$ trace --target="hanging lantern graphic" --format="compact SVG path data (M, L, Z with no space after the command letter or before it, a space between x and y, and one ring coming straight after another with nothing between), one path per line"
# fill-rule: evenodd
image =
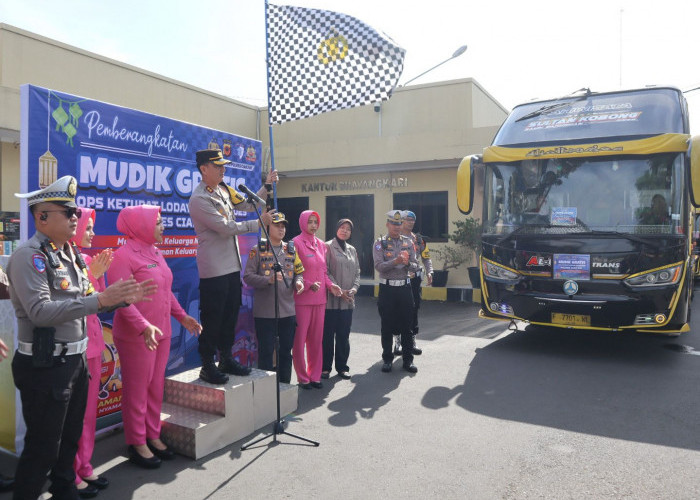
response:
M57 180L57 166L58 162L56 157L48 150L39 158L39 173L38 177L40 190L50 185Z

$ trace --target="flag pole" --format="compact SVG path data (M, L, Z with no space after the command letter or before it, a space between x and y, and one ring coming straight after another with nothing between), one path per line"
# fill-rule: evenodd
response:
M268 17L268 0L265 0L265 29L266 51L266 78L267 92L268 114L268 127L270 150L270 160L271 170L275 170L274 148L272 124L270 117L270 81L269 40ZM273 198L274 208L277 209L278 207L277 199L276 182L273 185Z
M280 370L279 355L280 351L279 332L279 308L278 283L275 279L274 286L275 336L275 348L274 352L276 369L276 419L272 427L272 432L242 446L240 451L245 451L254 445L271 437L274 444L278 443L277 436L281 434L287 435L302 441L314 447L320 446L319 442L288 432L284 427L284 422L281 418L280 401ZM268 116L270 99L269 58L268 19L268 2L265 0L266 47L268 84ZM271 167L274 171L274 158L272 146L272 126L269 119L269 125L271 156ZM276 255L274 255L275 261L274 268L275 272L284 272ZM277 207L276 190L275 192L275 208ZM268 237L264 227L262 228L263 234ZM285 285L288 285L285 278ZM260 221L260 212L258 216Z

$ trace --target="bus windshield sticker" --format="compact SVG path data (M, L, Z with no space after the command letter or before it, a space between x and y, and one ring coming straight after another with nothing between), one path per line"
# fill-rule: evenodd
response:
M577 215L577 207L553 207L551 212L551 216L550 221L551 225L562 226L572 226L576 225Z
M565 279L586 280L590 280L590 255L586 254L554 254L553 279Z

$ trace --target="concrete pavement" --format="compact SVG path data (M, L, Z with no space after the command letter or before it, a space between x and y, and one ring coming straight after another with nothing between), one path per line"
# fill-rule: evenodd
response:
M700 342L694 333L675 339L593 334L573 335L564 331L509 334L504 323L479 320L475 304L428 302L422 307L420 345L425 353L414 360L420 371L413 376L401 370L397 359L392 374L381 373L379 322L375 298L361 297L354 315L350 361L352 379L347 382L332 376L320 390L300 391L298 411L287 419L287 431L321 443L317 448L284 434L241 452L240 446L261 434L257 434L198 461L180 457L151 472L129 465L121 431L112 432L98 440L93 463L98 473L106 475L113 483L98 499L228 499L425 498L698 498L700 482L696 477L700 459L700 426L695 423L700 403L693 393L700 357L683 354L700 348ZM645 391L646 387L663 399L663 406ZM0 472L10 468L5 456L0 463Z

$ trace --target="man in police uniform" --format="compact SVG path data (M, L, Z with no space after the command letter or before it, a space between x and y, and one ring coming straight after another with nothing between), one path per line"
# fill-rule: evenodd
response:
M242 233L257 232L259 225L257 219L237 223L234 210L254 211L256 206L246 200L242 195L223 182L225 166L231 162L223 158L221 151L216 149L209 149L196 152L196 162L203 179L192 193L189 203L190 214L198 240L197 263L200 280L200 320L204 328L199 338L199 352L202 362L200 379L213 384L224 384L228 379L227 373L238 375L249 375L250 368L242 365L233 359L231 352L234 342L235 328L241 303L241 263L236 236ZM269 173L265 184L257 193L259 197L265 196L279 178L276 170ZM270 224L273 211L263 211L261 219L266 226ZM217 349L219 354L219 367L213 364Z
M403 354L403 369L411 373L417 373L417 368L413 363L411 328L413 300L409 274L417 271L419 267L414 246L410 238L400 234L402 222L400 210L391 210L386 214L388 235L380 237L375 241L373 251L374 266L379 274L378 308L381 320L381 332L383 372L391 372L393 357L392 346L393 335L396 331L400 335Z
M86 404L88 381L85 354L87 344L85 316L138 301L155 291L153 285L145 282L140 285L133 278L110 285L103 293L95 293L90 283L85 264L76 248L68 243L75 233L80 212L75 203L77 179L66 175L44 189L16 196L27 199L37 232L11 255L7 268L10 285L10 295L17 319L18 348L12 362L14 382L20 393L26 430L23 450L18 462L15 478L14 499L35 499L40 495L48 473L51 484L49 490L55 500L78 499L73 465L81 433Z
M424 268L420 268L416 273L410 275L414 304L414 309L411 327L412 339L412 348L414 356L422 354L422 350L416 347L416 336L418 333L418 311L420 307L421 299L421 286L423 274L425 276L428 287L432 285L433 270L430 254L427 243L422 235L413 233L416 217L414 212L405 209L402 213L402 219L401 234L408 237L412 240L417 256L419 256L423 264ZM394 356L402 355L400 337L397 335L394 336Z

